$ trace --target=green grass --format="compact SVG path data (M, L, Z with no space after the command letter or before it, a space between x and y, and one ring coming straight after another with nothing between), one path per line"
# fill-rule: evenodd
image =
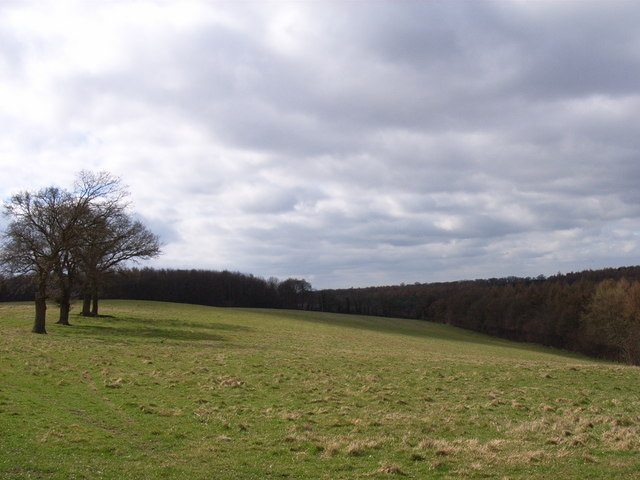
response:
M427 322L302 312L215 308L151 302L107 301L101 307L112 316L92 319L72 317L73 328L54 325L56 310L51 308L47 335L31 335L32 304L0 303L0 479L344 479L427 478L568 479L637 478L640 470L640 370L529 345L517 344Z

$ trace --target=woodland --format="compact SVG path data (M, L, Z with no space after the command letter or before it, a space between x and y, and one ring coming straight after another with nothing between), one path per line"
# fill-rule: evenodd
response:
M101 298L151 300L228 307L265 308L279 308L414 319L445 324L511 340L535 343L606 359L640 365L640 266L575 272L545 277L512 277L362 288L314 290L306 280L291 278L281 281L275 278L264 279L253 275L227 271L124 268L109 272L102 277ZM24 301L33 299L32 284L27 277L17 276L0 280L0 301Z

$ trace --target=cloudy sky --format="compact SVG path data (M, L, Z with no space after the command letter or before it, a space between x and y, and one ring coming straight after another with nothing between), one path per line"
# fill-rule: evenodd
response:
M135 212L165 242L164 253L151 267L227 269L263 276L306 278L317 288L441 281L513 275L527 276L640 263L640 3L633 1L234 1L44 1L0 0L0 198L49 185L70 186L79 169L106 170L120 176L130 190Z

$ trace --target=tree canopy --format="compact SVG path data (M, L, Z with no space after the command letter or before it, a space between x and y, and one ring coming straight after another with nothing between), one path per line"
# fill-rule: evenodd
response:
M35 286L35 317L33 333L45 333L46 301L52 291L56 292L60 307L60 318L58 323L69 324L69 310L70 300L75 288L80 281L84 284L83 290L94 298L94 310L97 315L97 289L102 274L120 264L129 260L154 258L160 254L160 243L158 238L139 221L133 219L128 210L127 196L128 192L119 179L107 172L81 171L78 176L71 191L55 186L47 187L34 192L24 191L14 195L4 203L4 212L11 220L3 236L0 248L0 263L4 271L10 275L26 275L32 278Z

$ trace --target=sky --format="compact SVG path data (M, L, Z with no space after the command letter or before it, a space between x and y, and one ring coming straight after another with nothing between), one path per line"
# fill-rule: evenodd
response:
M0 199L52 185L70 187L79 170L108 171L120 177L131 193L132 212L163 240L163 256L144 265L159 268L228 269L263 277L304 278L316 288L342 288L511 276L531 276L640 264L640 2L632 1L225 1L44 1L0 0Z

